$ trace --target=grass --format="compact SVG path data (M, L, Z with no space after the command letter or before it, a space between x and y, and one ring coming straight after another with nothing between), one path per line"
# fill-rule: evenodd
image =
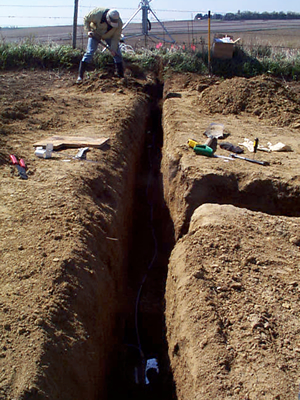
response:
M249 77L264 74L269 74L273 76L298 81L300 77L300 54L296 51L277 51L269 45L261 45L254 48L239 46L235 49L234 56L231 60L220 60L212 58L211 65L211 72L216 75L226 77L240 76ZM84 51L69 46L52 43L46 45L37 43L29 38L19 43L10 43L0 42L0 69L5 70L20 68L28 68L33 69L37 68L60 69L77 69ZM143 49L132 54L124 53L124 61L136 66L136 70L145 72L153 71L160 75L171 71L180 72L191 72L203 74L208 74L208 55L207 48L203 47L201 51L197 50L193 51L181 48L169 49L162 46L158 49L149 50ZM94 66L98 69L104 69L113 63L112 57L106 52L97 52L94 58Z
M81 55L81 50L74 50L69 46L61 46L54 44L43 45L35 42L29 38L17 44L15 43L5 43L5 41L0 42L0 69L31 68L65 68L69 69L79 62Z

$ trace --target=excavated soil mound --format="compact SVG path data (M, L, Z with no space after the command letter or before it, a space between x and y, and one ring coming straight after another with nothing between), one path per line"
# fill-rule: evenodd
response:
M243 399L247 400L262 399L295 399L298 392L300 352L299 344L300 332L299 282L300 256L299 219L264 215L228 205L206 204L197 209L192 218L189 231L176 245L170 259L166 295L166 312L169 352L179 400L198 399Z
M206 88L202 85L198 86L198 90L201 92L196 104L200 112L207 112L213 114L219 113L225 115L231 114L240 115L244 113L258 116L262 120L266 119L270 120L270 125L300 127L300 96L294 90L290 88L286 82L275 79L271 77L262 76L249 79L243 78L234 78L218 82Z

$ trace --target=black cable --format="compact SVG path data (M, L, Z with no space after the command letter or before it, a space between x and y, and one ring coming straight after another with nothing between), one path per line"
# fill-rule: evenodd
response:
M152 172L152 165L153 167L151 156L151 151L153 144L148 149L148 159L150 168L148 176L146 192L147 201L150 208L150 214L151 230L152 236L154 243L154 253L152 258L149 264L146 272L143 278L140 286L138 292L135 305L135 325L137 341L140 352L142 359L144 359L144 354L142 348L139 331L138 324L138 312L141 295L141 293L149 272L153 266L157 256L158 250L158 244L153 224L154 216L154 209L153 202L149 200L149 190L151 182ZM153 142L154 140L154 134L153 136Z

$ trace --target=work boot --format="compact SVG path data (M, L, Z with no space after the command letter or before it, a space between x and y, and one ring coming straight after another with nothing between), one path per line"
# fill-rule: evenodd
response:
M87 63L83 61L80 61L78 73L77 83L81 83L83 80L84 72L86 71Z
M116 68L116 73L119 78L123 78L124 76L124 71L123 62L119 62L121 63L117 63L115 64Z

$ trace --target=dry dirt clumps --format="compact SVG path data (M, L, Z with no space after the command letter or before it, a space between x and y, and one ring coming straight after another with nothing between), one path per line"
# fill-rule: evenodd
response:
M300 127L300 105L299 94L295 93L285 81L269 77L264 76L262 77L256 77L248 79L244 78L234 78L218 82L214 85L204 88L200 85L197 90L201 91L196 104L200 111L208 112L213 114L220 113L225 115L230 114L240 115L244 113L255 115L262 120L266 119L270 120L270 125L287 126L298 128Z
M299 219L265 215L228 205L206 204L194 211L188 233L178 241L171 255L166 290L166 313L169 353L177 389L177 400L188 399L282 399L291 400L297 397L299 387L300 337L299 277L300 269L300 252Z
M235 77L230 79L223 80L216 77L201 77L191 74L187 74L184 78L180 77L172 77L172 84L167 82L165 86L165 92L168 93L170 86L175 85L178 90L198 91L200 94L195 97L194 106L202 113L217 114L252 115L256 116L261 120L268 120L269 125L276 126L289 126L293 128L300 128L300 107L299 86L292 82L288 82L268 76L261 76L250 78Z

